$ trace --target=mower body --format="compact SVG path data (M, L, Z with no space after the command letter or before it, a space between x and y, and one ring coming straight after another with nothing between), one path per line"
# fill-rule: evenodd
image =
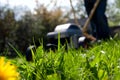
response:
M58 45L59 40L61 45L66 45L67 43L67 47L74 48L78 48L83 45L81 44L84 42L85 38L83 35L81 30L79 26L75 24L71 23L66 23L68 24L64 24L56 26L53 32L51 32L47 33L46 37L47 35L47 41L48 41L46 45L47 48L57 48L58 46Z
M80 46L84 46L85 39L86 39L83 35L81 30L80 27L75 24L71 23L66 23L68 24L63 24L56 26L53 32L48 32L46 36L47 37L47 41L44 45L44 47L43 45L44 50L51 50L49 49L54 50L55 50L59 47L58 46L64 45L67 50L70 48L70 49L72 48L76 49L80 47ZM35 54L35 48L34 50L35 46L36 45L33 45L29 47L28 48L26 51L26 60L28 61L32 61L32 50ZM58 43L59 42L61 43Z

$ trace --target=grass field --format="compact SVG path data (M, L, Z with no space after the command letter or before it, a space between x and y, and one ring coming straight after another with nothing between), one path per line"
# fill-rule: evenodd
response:
M69 49L68 51L64 50L64 47L60 47L60 46L57 48L59 49L54 52L52 51L46 52L48 51L44 51L42 46L40 46L36 49L36 53L33 53L33 61L29 62L26 61L25 56L19 54L22 54L18 52L19 57L15 58L16 59L11 60L13 64L17 65L18 69L18 71L20 74L21 80L119 80L120 78L120 40L118 39L114 39L116 40L112 40L104 42L104 41L98 44L94 44L93 46L88 49L85 49L81 48L77 50L73 49Z

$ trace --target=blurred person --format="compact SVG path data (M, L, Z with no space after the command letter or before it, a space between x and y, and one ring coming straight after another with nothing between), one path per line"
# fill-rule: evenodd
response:
M109 30L107 18L105 14L107 4L107 0L100 0L99 4L98 5L92 18L91 21L92 35L98 40L104 39L103 40L109 39L110 35L110 30ZM92 10L94 5L96 1L97 0L84 0L85 7L88 17L90 14L91 10Z

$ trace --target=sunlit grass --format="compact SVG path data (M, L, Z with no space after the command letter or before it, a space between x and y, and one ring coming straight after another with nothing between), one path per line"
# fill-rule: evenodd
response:
M24 56L20 55L22 53L18 53L19 55L19 57L13 60L13 63L17 65L22 79L25 80L118 80L120 79L119 74L120 76L120 43L119 39L115 39L117 40L103 41L98 44L94 44L92 48L86 49L81 48L77 50L73 49L69 49L67 52L64 48L64 47L59 46L59 47L60 48L55 51L49 50L51 51L44 51L42 46L40 46L37 48L35 53L33 53L34 55L33 61L29 62L27 62Z

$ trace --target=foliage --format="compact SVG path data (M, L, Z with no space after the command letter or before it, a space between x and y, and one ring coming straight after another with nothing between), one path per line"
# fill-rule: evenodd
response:
M106 9L106 13L109 23L110 26L113 26L113 25L119 25L120 24L119 21L120 20L119 16L120 16L120 10L119 10L120 9L120 4L119 3L120 3L120 1L119 0L114 0L112 3L109 0L107 1L107 9ZM74 8L76 12L76 14L78 18L85 18L86 17L86 12L84 7L84 1L83 0L77 0L77 4L74 6ZM69 15L71 15L70 13ZM71 12L70 12L71 13ZM70 17L71 17L71 16Z
M120 1L119 0L115 0L116 6L118 8L120 8Z
M36 19L41 21L41 25L45 26L44 27L43 31L44 30L43 32L53 31L53 29L54 29L56 25L60 24L65 23L65 18L64 18L62 10L59 8L52 10L49 11L44 5L39 5L41 6L37 6L35 9L35 15Z
M35 42L36 42L40 41L38 40L45 37L47 33L48 32L53 31L54 27L59 24L61 24L65 22L65 19L62 12L60 8L57 8L57 9L53 11L54 10L49 11L44 5L39 5L41 6L37 6L35 10L36 14L31 12L28 10L27 10L21 13L25 14L19 19L16 19L16 17L13 9L10 9L6 7L0 7L0 34L1 32L0 37L0 53L4 54L4 51L11 52L11 49L10 51L8 43L11 43L12 44L22 52L25 52L26 48L31 44L33 43L33 38ZM12 53L13 55L13 52Z
M79 17L81 18L85 18L86 17L86 13L84 5L84 1L82 0L78 0L78 3L76 5L76 10L78 14Z
M42 46L39 46L36 51L37 52L33 53L33 61L31 62L27 62L23 56L20 56L20 57L13 60L13 63L17 64L19 68L19 71L21 75L21 78L25 80L63 80L110 80L119 80L119 76L120 72L119 67L120 66L119 62L120 54L119 56L120 51L120 49L119 51L120 45L119 47L120 41L118 40L109 40L111 41L103 42L98 44L94 44L94 47L90 47L92 48L86 50L81 48L78 50L70 49L67 51L64 50L64 47L62 47L54 52L50 50L49 52L44 51Z
M34 12L32 12L29 10L23 10L19 11L18 10L19 14L23 14L23 16L22 17L18 19L15 18L19 16L14 13L17 12L15 9L11 9L7 6L0 6L0 55L1 53L7 55L4 53L8 52L6 53L10 54L14 52L9 48L8 42L12 44L21 51L24 52L29 45L33 43L33 38L35 42L38 42L41 38L45 37L47 32L53 31L56 25L61 24L66 22L66 18L69 19L71 18L71 14L73 14L70 9L69 13L67 9L66 12L63 12L61 8L59 7L54 8L53 10L49 10L47 7L47 6L42 5L36 1L37 4L35 9ZM111 25L118 25L119 23L119 12L120 14L119 7L119 0L115 0L115 3L108 3L107 13L106 13L108 17L109 23ZM76 2L78 3L74 5L74 7L75 11L78 18L82 18L86 17L86 16L84 8L84 4L82 0L77 0ZM54 2L56 0L52 1Z
M116 0L116 1L113 2L115 3L109 3L107 7L106 15L108 16L109 24L111 26L115 25L119 25L120 23L119 24L120 17L119 19L120 13L118 5L119 1L120 0Z
M65 21L64 17L61 15L63 14L60 8L57 9L53 11L51 10L52 11L48 11L46 7L43 5L39 5L41 6L37 6L35 9L34 13L29 12L31 11L26 11L24 16L21 17L23 18L19 21L18 22L19 25L17 31L16 29L16 33L18 37L18 39L16 41L20 48L20 50L26 51L24 50L31 44L33 44L33 38L37 45L38 43L39 45L39 39L41 39L45 37L48 32L53 31L56 25L64 23ZM22 47L23 46L25 47Z
M8 8L8 9L5 7L0 7L0 52L7 51L9 48L10 47L6 44L11 43L15 46L14 44L15 44L14 40L16 39L16 35L14 34L17 27L16 25L15 16L13 10Z

